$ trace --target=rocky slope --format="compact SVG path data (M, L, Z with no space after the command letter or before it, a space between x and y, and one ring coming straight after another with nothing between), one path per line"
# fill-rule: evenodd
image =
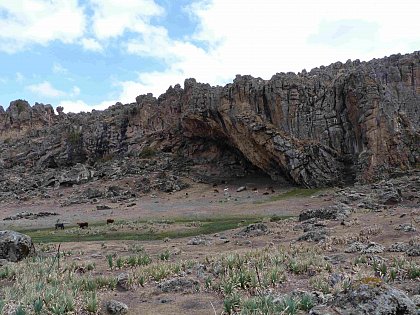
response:
M415 168L419 164L420 51L405 55L396 55L367 62L353 61L341 62L299 73L278 73L269 80L238 75L233 83L222 87L198 83L193 79L187 79L183 87L176 85L157 98L150 94L138 96L135 103L125 105L118 103L101 112L66 114L58 107L56 115L51 105L36 104L32 107L24 100L12 101L7 111L0 107L0 187L3 192L13 183L22 183L27 190L63 183L63 171L72 168L83 169L76 175L76 182L98 178L105 162L120 170L147 169L144 158L156 157L159 165L164 155L167 165L159 171L175 175L187 175L195 172L207 180L218 173L226 175L240 175L250 170L261 170L275 179L285 178L296 184L311 187L332 185L360 181L372 181ZM34 174L41 177L35 181Z

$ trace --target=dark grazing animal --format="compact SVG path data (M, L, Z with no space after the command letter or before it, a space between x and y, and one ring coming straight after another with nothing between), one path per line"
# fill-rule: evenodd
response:
M64 223L57 223L56 222L55 227L56 230L60 228L60 229L64 229Z
M114 223L114 219L107 219L106 223L109 224L110 224Z
M88 222L78 222L77 225L82 229L89 227L88 226Z

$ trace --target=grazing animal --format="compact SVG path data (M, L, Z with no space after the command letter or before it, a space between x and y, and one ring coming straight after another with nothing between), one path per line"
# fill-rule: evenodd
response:
M56 222L55 227L56 230L60 228L61 229L63 230L64 228L64 223L57 223Z
M79 225L80 228L83 229L88 227L88 222L78 222L77 225Z
M109 224L110 224L114 223L114 219L107 219L106 223Z

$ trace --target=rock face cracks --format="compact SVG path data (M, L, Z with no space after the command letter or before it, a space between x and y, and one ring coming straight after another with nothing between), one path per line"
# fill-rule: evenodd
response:
M187 79L182 89L178 84L156 99L150 94L138 96L135 103L124 105L119 103L102 112L64 114L60 108L57 116L50 105L37 104L31 108L25 101L14 101L6 111L0 108L0 167L11 167L19 163L32 167L60 167L77 163L90 163L98 160L131 155L147 148L180 154L197 161L216 159L241 159L249 162L275 179L284 177L297 184L308 187L327 186L344 182L377 180L391 173L415 168L419 162L420 76L420 52L405 55L396 55L367 62L349 61L298 73L278 73L269 80L238 75L233 82L223 87L198 83L193 79Z

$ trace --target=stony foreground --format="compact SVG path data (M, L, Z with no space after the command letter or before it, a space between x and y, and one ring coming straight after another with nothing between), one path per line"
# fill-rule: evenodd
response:
M56 259L58 244L36 244L38 257L27 259L19 263L9 263L0 268L0 293L4 314L12 314L20 306L31 314L39 307L49 314L67 313L86 314L286 314L375 314L381 315L418 314L420 307L420 246L419 175L411 175L377 183L321 192L312 197L300 197L307 203L294 218L285 219L273 213L255 223L214 234L152 241L115 241L72 243L62 243L60 247L61 257ZM133 229L176 230L180 227L189 228L182 222L157 220L137 225L128 222ZM287 200L279 200L266 203L281 209ZM320 198L331 200L330 206L315 206ZM121 222L112 228L124 229L125 223ZM51 236L67 232L51 230ZM95 227L79 233L85 233L101 228ZM194 225L204 224L197 220Z

